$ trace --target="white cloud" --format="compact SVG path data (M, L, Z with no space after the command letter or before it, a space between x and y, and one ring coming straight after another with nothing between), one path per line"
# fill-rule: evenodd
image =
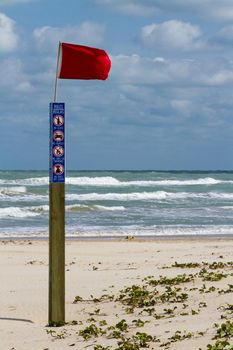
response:
M102 5L106 6L106 5L111 7L114 9L123 13L131 15L148 16L149 16L156 11L153 5L149 4L144 4L144 1L136 1L116 0L95 0L96 3Z
M0 52L9 52L13 51L17 48L18 42L18 37L16 33L15 32L15 21L10 18L3 13L0 13Z
M231 63L232 62L218 61L210 63L208 60L204 61L183 59L181 60L161 60L145 58L135 55L128 56L124 55L120 55L116 56L111 56L112 62L112 68L110 77L124 84L141 84L158 86L173 87L171 86L181 87L185 86L192 87L223 86L227 84L233 83L233 67Z
M223 21L231 21L233 18L233 4L232 0L165 0L143 0L143 5L141 0L92 0L97 3L104 6L108 6L114 10L120 11L126 13L126 14L146 16L151 15L155 13L159 13L164 12L172 14L173 13L184 13L188 12L203 18L209 19L213 19Z
M157 25L156 23L145 26L142 28L140 37L143 44L149 47L159 48L165 50L170 50L174 49L186 51L195 49L199 48L203 45L200 39L201 33L199 27L191 25L190 23L183 22L175 20L170 20Z
M88 22L84 22L79 26L55 27L46 26L34 29L33 35L37 45L40 50L51 51L52 48L58 49L57 48L59 41L70 42L74 42L79 44L98 45L102 43L105 29L102 25L95 23L86 21Z
M0 0L0 5L11 5L21 3L26 3L34 1L35 0Z
M232 45L233 43L233 25L229 25L221 29L216 35L214 39L221 43L225 44L229 44Z
M178 113L183 115L186 116L186 117L191 115L194 109L191 101L190 100L176 99L172 99L170 103L172 108Z
M22 62L20 59L12 58L8 58L6 59L1 61L0 64L1 77L0 84L0 89L2 89L1 94L5 89L9 89L9 88L18 92L23 92L23 93L27 92L32 91L32 88L29 77L24 72L24 67Z

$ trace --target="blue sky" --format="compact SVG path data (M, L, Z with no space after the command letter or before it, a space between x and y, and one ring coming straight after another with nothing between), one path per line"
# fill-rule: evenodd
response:
M228 0L67 0L0 0L0 104L1 108L0 119L1 169L48 169L48 109L53 96L58 40L102 48L108 52L112 61L112 67L108 81L60 80L58 100L66 103L66 157L67 169L182 169L195 170L233 169L233 0Z

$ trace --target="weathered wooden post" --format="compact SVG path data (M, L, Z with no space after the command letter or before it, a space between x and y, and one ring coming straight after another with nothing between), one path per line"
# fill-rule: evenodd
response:
M50 104L50 173L49 196L49 204L50 208L49 217L49 325L55 325L64 324L65 320L65 108L64 103L59 103L55 102Z

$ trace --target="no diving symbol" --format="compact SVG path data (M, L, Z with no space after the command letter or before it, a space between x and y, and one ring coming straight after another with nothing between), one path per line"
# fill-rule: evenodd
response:
M61 164L56 164L55 166L54 164L53 171L55 175L62 175L64 172L64 166Z
M64 151L63 147L59 146L55 146L53 150L53 153L55 157L62 157L64 155Z
M58 130L54 132L53 137L55 141L59 142L64 140L64 133L62 131Z
M63 125L64 123L64 118L63 116L58 114L59 115L55 115L53 119L53 121L54 125L59 126Z

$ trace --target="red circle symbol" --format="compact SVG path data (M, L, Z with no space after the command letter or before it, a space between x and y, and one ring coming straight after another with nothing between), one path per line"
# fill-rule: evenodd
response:
M57 164L53 166L53 171L55 175L62 175L64 172L64 166L61 164Z
M64 154L64 148L60 146L55 146L53 149L53 153L55 157L62 157Z
M55 115L53 119L53 123L57 126L60 126L64 124L64 117L62 115L56 114L58 115Z
M55 141L60 142L64 140L64 133L62 131L58 130L54 132L53 137Z

